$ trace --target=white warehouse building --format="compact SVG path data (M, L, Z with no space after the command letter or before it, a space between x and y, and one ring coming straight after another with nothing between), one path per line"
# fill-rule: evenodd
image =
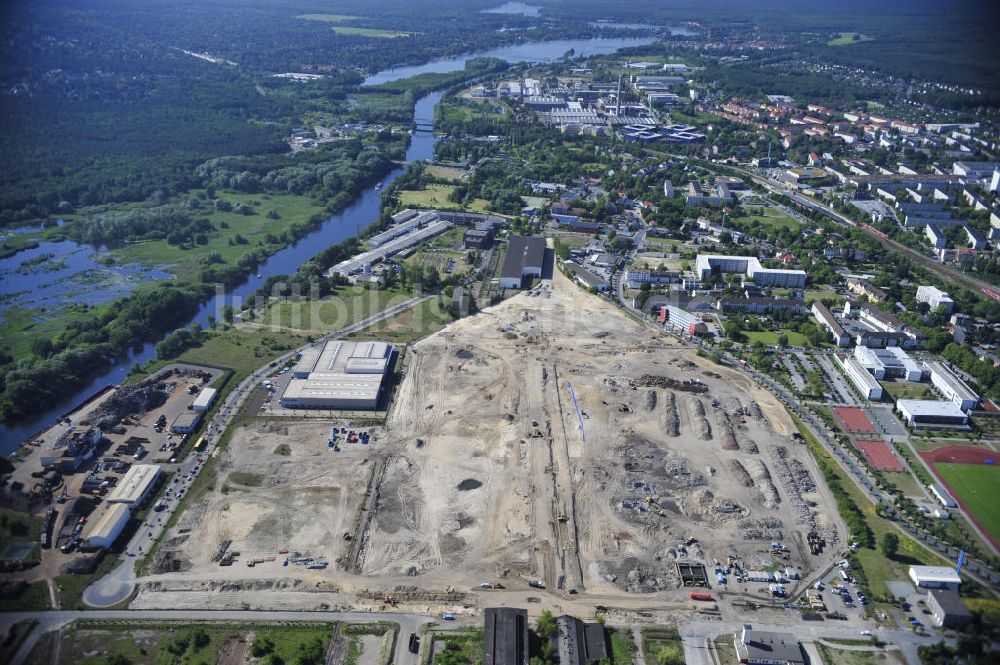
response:
M107 549L113 546L127 524L131 514L129 506L123 503L106 504L103 511L95 518L90 518L81 535L83 549L95 549L102 548Z
M292 372L292 377L281 398L281 407L291 409L372 410L377 408L386 387L386 378L390 372L394 350L392 345L382 342L355 342L340 340L331 340L322 345L317 345L303 351Z
M215 400L217 396L218 392L215 388L206 387L200 391L198 395L192 403L191 408L196 411L203 412L207 411Z
M110 504L115 503L121 503L131 507L135 507L141 504L155 484L161 470L159 465L151 464L133 464L124 476L106 497L105 501Z
M901 399L896 401L896 407L904 421L912 428L968 428L968 415L962 411L956 403L945 400L923 400Z
M958 573L954 568L938 566L911 566L909 569L909 576L916 586L922 588L930 588L949 589L957 591L961 583L961 579Z

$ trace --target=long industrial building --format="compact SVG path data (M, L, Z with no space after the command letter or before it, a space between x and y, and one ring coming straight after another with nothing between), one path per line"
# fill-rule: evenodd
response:
M501 608L486 608L484 622L483 665L528 665L528 625L527 610L520 608L499 607Z
M968 415L962 411L955 402L944 400L915 400L901 399L896 401L896 407L905 422L912 428L966 428L968 424Z
M700 280L706 280L714 273L736 273L743 274L757 285L782 288L804 288L807 275L804 270L774 269L764 268L756 257L713 255L707 255L699 254L696 258L696 264L695 271Z
M595 622L591 623L582 621L569 615L562 615L556 619L557 629L558 659L559 665L586 665L607 660L609 656L604 626Z
M980 396L969 388L967 384L959 378L949 366L942 362L936 361L925 361L923 367L929 371L932 384L940 391L945 398L953 402L964 412L976 408L980 400Z
M107 549L113 546L127 524L131 514L129 506L124 503L106 504L102 512L95 518L90 518L81 535L83 549L95 549L102 548Z
M218 391L214 388L206 387L200 391L198 395L192 403L191 410L204 412L208 410L218 395Z
M872 374L855 358L851 357L843 357L839 355L835 357L852 383L861 394L868 399L874 401L878 401L882 399L883 395L883 391L882 387Z
M382 342L354 342L332 339L321 346L314 346L303 351L292 372L292 377L281 398L281 407L293 409L371 410L376 409L386 387L386 378L391 371L394 350L392 345Z
M427 226L412 228L407 232L391 239L378 246L339 263L328 270L327 275L339 274L344 276L348 276L363 271L372 264L383 261L396 254L423 241L445 232L454 225L450 222L438 219L437 213L427 213L426 219L430 220Z
M923 376L923 369L904 351L898 347L889 347L882 349L875 349L862 346L857 346L854 351L854 358L877 379L901 379L913 382L919 382Z
M121 503L133 508L140 505L155 485L161 471L159 464L133 464L121 480L106 497L105 502L110 503Z

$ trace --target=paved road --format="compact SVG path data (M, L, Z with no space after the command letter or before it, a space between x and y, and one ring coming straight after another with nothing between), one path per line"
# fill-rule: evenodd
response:
M151 512L148 519L136 532L126 548L127 553L120 565L92 584L84 591L83 600L89 607L108 608L125 601L132 593L136 583L135 564L136 559L149 552L161 535L167 522L181 502L178 497L189 488L201 467L197 455L191 455L178 464L163 467L175 472L176 483L170 484L174 491L173 500L164 502L168 505L162 513ZM304 346L285 354L249 375L230 393L222 407L218 409L203 431L207 442L205 455L209 454L214 444L240 410L243 403L253 390L270 372L272 366L283 364L303 350ZM359 331L417 305L437 295L432 293L414 297L396 304L382 311L327 335L319 341L336 338Z
M387 621L399 624L399 637L393 662L399 665L414 665L417 660L416 655L408 652L408 637L411 632L419 632L423 626L434 621L433 617L425 615L351 612L242 611L167 610L94 610L90 611L55 611L0 614L0 633L5 633L13 623L28 620L36 620L38 624L26 639L9 665L19 665L24 662L42 635L79 619L178 621L219 621L242 622L320 621L327 622L342 621L359 623L364 622Z

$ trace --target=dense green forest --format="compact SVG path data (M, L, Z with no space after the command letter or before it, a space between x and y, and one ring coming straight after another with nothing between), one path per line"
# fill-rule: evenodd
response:
M196 311L201 301L211 294L209 286L182 286L164 283L142 289L128 298L111 303L80 322L71 323L66 332L53 340L39 338L33 349L33 356L16 362L6 371L0 396L0 417L4 420L39 412L65 396L66 392L84 386L90 375L106 368L129 349L160 336L186 322Z

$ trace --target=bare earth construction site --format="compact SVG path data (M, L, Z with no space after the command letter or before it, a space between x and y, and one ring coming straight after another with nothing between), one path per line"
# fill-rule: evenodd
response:
M362 603L400 589L417 589L430 595L456 593L467 598L485 582L513 591L543 584L549 591L580 592L606 597L657 593L662 600L682 597L681 563L703 564L710 573L733 556L742 571L798 570L803 576L828 565L836 545L846 533L806 446L792 439L793 425L778 402L741 373L714 365L581 290L557 273L555 279L409 346L402 379L384 427L372 428L371 443L344 445L338 453L328 447L332 421L255 418L237 429L219 456L214 489L184 514L167 538L135 604L158 605L155 590L191 588L206 581L273 580L300 590L325 588ZM729 590L761 594L761 586L732 579ZM222 547L241 553L232 566L219 566ZM807 535L827 544L821 555L811 554ZM295 558L307 556L327 567L296 565Z

